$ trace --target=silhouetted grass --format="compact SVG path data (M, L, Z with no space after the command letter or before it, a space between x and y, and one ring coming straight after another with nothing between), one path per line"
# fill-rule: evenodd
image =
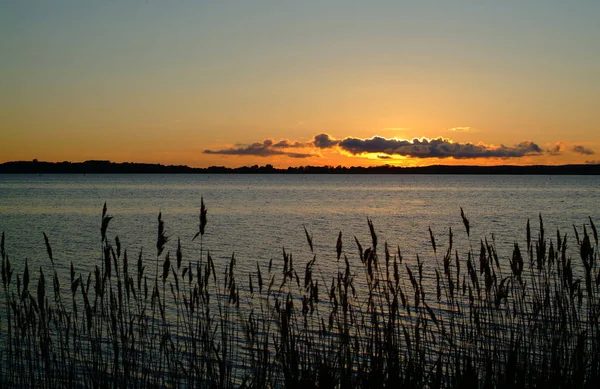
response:
M2 387L97 387L134 388L159 387L276 387L299 388L311 387L504 388L592 388L600 377L599 317L600 313L600 281L597 232L593 222L574 232L579 258L568 257L567 236L557 232L553 240L547 237L540 215L538 237L532 237L528 221L526 245L515 244L511 258L499 258L493 242L471 240L469 221L460 209L469 249L463 253L453 248L454 234L450 229L445 249L441 250L431 229L429 235L433 257L433 283L424 282L424 264L418 255L414 263L403 260L400 250L379 243L371 220L367 223L372 239L368 246L354 238L348 255L340 232L332 257L323 260L337 262L336 274L322 271L308 229L304 231L313 258L300 265L283 249L281 263L256 264L255 271L238 277L234 255L224 267L217 267L203 242L208 212L202 200L198 230L199 252L196 258L183 258L179 239L175 254L164 250L168 239L161 213L158 217L155 263L148 268L141 252L131 259L117 238L109 239L107 233L111 219L104 205L101 221L101 261L90 274L76 274L72 263L69 282L61 285L48 237L43 234L52 272L29 268L27 261L22 274L16 274L1 237L3 312L0 316L0 383Z

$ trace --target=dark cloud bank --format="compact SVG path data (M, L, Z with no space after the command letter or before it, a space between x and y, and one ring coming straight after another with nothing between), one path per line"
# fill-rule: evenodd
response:
M209 154L238 155L242 156L247 155L265 157L277 155L283 155L295 158L305 158L314 156L314 154L299 153L284 151L286 149L304 147L306 146L297 142L291 142L284 140L276 143L272 140L268 139L263 141L263 143L256 143L243 147L218 150L205 150L204 153Z
M523 142L511 147L504 146L492 147L487 145L466 143L454 143L447 139L442 138L432 139L414 139L410 141L406 140L388 139L378 136L368 139L353 138L351 137L336 141L324 134L315 137L315 146L323 148L332 147L336 145L341 149L355 155L367 153L377 153L392 156L392 155L405 156L416 158L447 158L452 157L456 159L489 158L493 157L500 158L507 158L520 157L528 155L537 155L543 152L539 146L529 141Z
M551 155L562 155L565 150L569 149L569 141L562 141L558 142L546 151ZM586 155L594 155L595 153L594 151L581 145L573 145L570 149L570 151L577 154Z
M328 134L322 133L314 137L312 141L306 142L294 142L283 140L278 142L268 139L262 142L236 148L217 150L204 150L208 154L239 155L248 155L264 157L276 155L282 155L295 158L319 157L318 150L337 149L355 155L371 153L379 154L379 158L388 159L393 156L403 156L417 158L447 158L464 159L487 158L513 158L540 155L546 152L551 155L559 155L560 149L545 151L532 141L525 141L512 146L494 146L482 144L462 143L456 143L444 138L403 140L395 139L389 139L377 136L366 139L348 137L340 140L333 138ZM585 155L593 155L595 151L579 146L574 146L571 151ZM314 150L314 152L293 152L292 149Z
M585 146L579 145L575 145L572 149L573 152L578 153L584 155L593 155L596 153L592 150L584 147Z

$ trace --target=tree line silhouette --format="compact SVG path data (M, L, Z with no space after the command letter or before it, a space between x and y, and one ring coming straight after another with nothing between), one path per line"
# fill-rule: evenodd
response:
M600 174L600 164L546 165L519 166L513 165L487 166L461 166L435 165L416 167L400 167L388 165L374 166L354 166L350 167L338 166L304 166L281 168L277 168L270 164L262 166L256 165L232 168L223 166L213 166L205 168L196 168L183 165L168 165L130 162L118 163L105 160L91 160L83 162L46 162L34 160L32 161L16 161L0 164L0 174L473 174L488 175L495 174L518 175L596 175Z

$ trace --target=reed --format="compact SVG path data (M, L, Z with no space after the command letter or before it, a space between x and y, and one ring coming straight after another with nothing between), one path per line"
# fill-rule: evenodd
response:
M418 255L413 262L403 257L400 249L380 244L372 221L367 221L370 243L352 239L349 250L340 232L331 258L317 258L311 233L304 228L310 256L301 263L284 249L279 262L256 263L255 270L238 279L235 255L220 267L203 244L208 212L202 198L198 231L191 244L199 244L197 258L184 258L179 238L175 254L166 250L167 230L159 212L156 252L151 263L141 250L131 262L118 237L109 240L108 230L111 219L104 204L101 221L100 261L89 274L76 274L71 262L70 279L62 286L52 248L49 235L43 235L50 266L36 271L25 261L23 273L15 274L12 257L5 251L4 234L1 243L3 308L0 317L0 387L77 387L152 388L159 387L256 388L279 387L361 388L382 387L433 388L592 388L600 377L600 267L598 263L598 235L593 221L579 229L574 227L574 243L568 242L566 234L547 235L540 215L537 237L533 237L528 221L524 245L515 244L511 257L499 256L493 240L474 241L466 214L460 209L467 249L460 252L454 245L455 234L450 228L446 244L442 246L430 228L431 252ZM321 269L322 260L336 262L335 274ZM579 256L569 256L568 244L573 244Z

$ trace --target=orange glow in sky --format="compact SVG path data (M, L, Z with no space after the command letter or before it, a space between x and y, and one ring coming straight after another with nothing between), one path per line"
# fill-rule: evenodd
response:
M439 164L483 165L492 164L559 164L600 162L600 112L596 107L600 98L600 22L600 2L577 3L547 2L542 6L520 1L486 2L461 0L454 2L373 2L353 1L233 4L228 2L80 2L58 0L50 2L3 2L0 6L0 162L17 160L78 161L94 159L188 165L193 167L259 165L271 164L278 167L307 165L358 166L385 164L407 166ZM327 133L332 145L315 144L315 137Z

